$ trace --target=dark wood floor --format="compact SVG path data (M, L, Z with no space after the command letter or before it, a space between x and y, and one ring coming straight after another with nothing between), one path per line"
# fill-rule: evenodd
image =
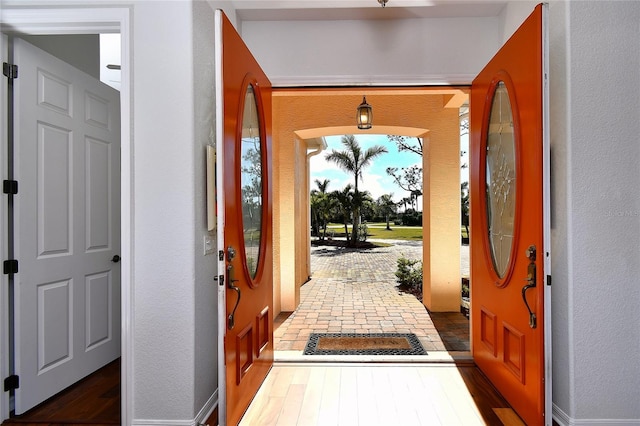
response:
M4 421L1 425L40 426L82 425L103 426L121 424L120 378L120 360L118 359L89 376L22 415L13 417ZM205 422L211 426L217 425L217 408Z
M35 407L22 415L13 417L4 421L3 425L19 424L23 426L32 425L44 426L49 425L91 425L95 426L104 425L120 425L120 359L111 363L41 404Z

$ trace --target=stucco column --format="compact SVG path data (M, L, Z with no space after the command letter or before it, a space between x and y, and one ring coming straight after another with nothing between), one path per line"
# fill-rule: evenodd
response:
M461 237L460 230L461 216L460 197L460 132L457 109L447 108L442 110L430 124L430 131L424 135L423 172L423 303L432 312L452 312L460 310L461 288L460 261L460 251Z

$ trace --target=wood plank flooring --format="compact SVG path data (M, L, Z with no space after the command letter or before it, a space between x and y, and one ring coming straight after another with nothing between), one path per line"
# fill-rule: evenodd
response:
M429 425L433 426L514 425L522 424L504 399L492 386L480 371L474 365L434 364L364 364L276 363L240 423L245 426L292 425L308 426L313 425Z
M240 423L246 426L291 425L301 426L322 425L412 425L449 426L498 425L519 426L523 423L477 368L471 364L434 364L412 363L398 364L378 363L276 363ZM41 426L80 425L104 426L120 424L120 360L112 363L48 401L22 415L5 421L2 425ZM212 426L217 424L217 409L205 423Z
M82 425L103 426L120 424L120 359L114 361L53 397L22 415L14 417L4 421L2 425L11 425L18 424L22 426L35 425L39 426L54 425Z

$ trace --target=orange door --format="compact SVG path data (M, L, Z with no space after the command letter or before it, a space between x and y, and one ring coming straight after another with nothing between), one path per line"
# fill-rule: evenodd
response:
M223 115L223 147L218 146L218 154L223 159L221 176L224 205L223 217L224 249L221 255L224 261L224 285L226 289L226 311L224 321L224 348L226 385L225 406L227 425L237 424L272 366L273 360L272 220L271 177L271 84L223 12L217 12L216 18L222 41L221 63Z
M549 248L545 246L544 169L546 160L543 138L543 6L539 5L530 16L474 80L471 91L471 137L470 142L471 164L471 271L473 355L476 363L529 426L545 424L545 273L545 260L549 255Z

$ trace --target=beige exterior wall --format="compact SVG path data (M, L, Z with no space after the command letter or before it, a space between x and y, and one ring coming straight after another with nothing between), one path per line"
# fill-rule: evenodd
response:
M424 176L423 229L425 279L424 283L425 305L432 311L459 311L460 295L460 230L459 135L458 108L467 97L462 89L387 89L370 88L366 90L342 89L274 90L273 105L274 205L274 313L293 311L299 303L300 286L310 277L309 178L307 152L316 149L318 138L329 135L366 133L373 134L397 134L409 136L425 136ZM358 130L355 125L355 111L364 94L373 107L375 127L367 131Z
M458 110L444 109L437 114L438 119L431 122L430 129L424 141L425 153L423 159L423 302L432 312L460 311L460 245L461 241L460 172L459 164L460 160Z

